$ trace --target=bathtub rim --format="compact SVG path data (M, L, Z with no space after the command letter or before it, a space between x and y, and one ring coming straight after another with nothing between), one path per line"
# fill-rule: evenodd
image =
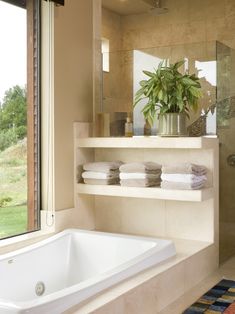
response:
M143 253L120 265L102 273L81 282L56 291L37 299L22 301L13 301L0 298L0 308L12 310L24 311L32 309L38 306L43 306L49 302L53 302L58 299L62 299L67 296L75 294L81 290L90 289L91 284L95 286L100 283L104 283L111 277L116 276L120 273L122 273L128 268L133 266L138 263L140 263L144 260L150 258L155 252L159 251L162 247L157 246L157 242L161 241L164 246L174 250L174 254L172 254L168 257L162 260L159 264L164 261L176 256L176 251L174 242L169 239L165 239L150 237L125 234L104 232L92 230L70 228L62 231L38 242L5 254L0 255L0 261L7 259L11 259L15 256L21 254L29 252L28 251L34 250L65 236L70 234L71 238L74 233L93 234L104 236L120 238L125 238L155 243L155 245ZM154 262L149 266L115 283L110 285L103 290L108 289L114 285L131 278L134 275L152 267L157 266ZM86 298L94 297L99 291Z
M107 235L111 237L123 238L127 238L137 240L142 240L147 242L151 241L155 243L160 240L163 243L172 243L174 242L170 239L162 239L161 237L155 238L157 237L152 237L137 235L125 234L117 233L105 232L93 230L89 230L72 228L69 228L54 234L45 239L40 240L36 243L30 244L22 248L17 249L7 253L0 254L0 262L5 259L11 258L16 255L25 253L29 251L30 250L34 250L47 244L66 235L73 234L74 232L86 234L94 234L94 233L99 236L103 236ZM151 250L156 247L154 247L149 250Z

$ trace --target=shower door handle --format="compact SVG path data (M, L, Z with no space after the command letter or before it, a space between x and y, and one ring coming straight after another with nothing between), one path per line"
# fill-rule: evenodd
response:
M230 167L235 167L235 154L232 154L227 157L227 161L228 165L232 166Z

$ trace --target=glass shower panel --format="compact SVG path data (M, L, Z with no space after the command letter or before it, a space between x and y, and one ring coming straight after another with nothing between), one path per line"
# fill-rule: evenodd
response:
M102 111L107 113L120 112L125 112L132 111L133 95L133 91L132 87L133 83L133 51L119 51L117 52L112 52L108 53L109 58L104 58L107 53L103 53L103 59L109 59L109 71L102 71L103 94Z
M189 73L195 73L199 76L202 87L203 94L197 114L190 112L190 120L188 120L188 126L193 126L194 130L200 127L199 134L216 134L216 117L209 109L215 107L216 101L216 88L217 84L216 77L216 42L209 42L205 43L201 43L149 48L126 51L120 51L104 53L102 58L108 60L109 64L108 70L102 71L101 78L102 85L101 92L101 97L95 97L96 101L94 108L96 108L95 113L96 129L102 131L95 135L100 136L120 136L124 135L124 126L127 115L133 116L134 122L134 135L143 135L145 122L141 111L147 100L142 101L133 109L133 103L134 95L140 87L139 82L146 78L143 70L153 71L158 65L161 60L166 60L171 63L181 60L185 60L185 64L181 68L182 71L189 71ZM158 120L156 118L154 126L152 127L151 134L156 136ZM204 119L200 119L204 115Z
M101 97L96 96L100 91L99 89L95 89L95 102L94 106L95 110L95 114L94 118L95 124L95 136L124 136L125 123L128 114L132 120L133 104L133 51L118 51L116 52L102 53L102 59L106 66L101 73L101 77L100 81L102 86L101 91Z
M185 64L181 67L181 71L184 72L194 73L199 76L201 85L202 87L203 95L199 105L199 111L196 113L190 111L190 120L188 120L188 126L194 124L199 123L198 120L201 115L207 115L208 119L205 119L205 133L216 134L216 116L209 110L211 107L215 107L216 101L216 42L210 42L208 43L203 43L179 45L135 50L133 56L133 96L137 92L140 87L139 83L141 80L148 79L142 70L154 71L162 60L167 60L168 63L174 63L181 60L185 60ZM134 109L134 131L135 135L144 135L144 126L145 122L141 111L146 103L146 99L140 102ZM158 122L157 117L154 125L152 128L152 135L157 135Z
M234 139L235 129L235 79L234 81L235 73L235 51L221 43L217 43L217 66L218 70L217 81L217 132L220 143L220 166L219 164L220 172L220 262L224 261L235 254L235 193L234 195L235 187L235 143Z

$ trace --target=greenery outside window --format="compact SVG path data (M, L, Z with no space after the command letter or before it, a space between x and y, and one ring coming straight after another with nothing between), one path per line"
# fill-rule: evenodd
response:
M38 230L40 226L39 216L40 202L40 121L40 42L40 0L0 0L0 28L5 30L0 33L0 40L1 44L0 57L0 239Z

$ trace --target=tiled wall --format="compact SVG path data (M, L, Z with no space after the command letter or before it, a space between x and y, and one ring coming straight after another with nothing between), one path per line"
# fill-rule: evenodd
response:
M54 134L55 178L54 176L55 184L54 190L55 206L56 210L71 208L74 206L73 173L73 121L92 121L92 22L93 5L91 0L87 1L81 1L71 0L64 6L55 7L54 34L54 113ZM84 32L85 28L86 34Z
M159 237L169 237L211 242L215 239L217 243L217 227L216 209L216 201L211 199L201 202L188 202L157 200L136 198L97 196L95 199L95 225L97 230L118 233L126 233ZM174 149L174 151L167 149L139 149L135 150L131 149L104 149L103 148L95 150L95 161L104 161L113 160L114 156L118 160L125 162L136 162L153 160L161 164L168 164L172 162L172 154L174 154L174 163L185 161L196 163L201 159L208 170L208 186L216 185L216 171L213 167L213 158L210 150L190 150ZM214 175L214 183L212 178ZM198 231L200 225L200 233ZM216 221L216 226L213 225Z
M109 56L110 60L110 72L103 72L103 112L122 112L131 111L132 103L132 52L122 52L122 42L123 38L122 27L122 17L115 13L103 8L102 11L102 37L109 39L110 47L110 52Z
M191 58L192 62L189 66L190 72L194 73L196 70L193 60L206 61L215 60L216 56L215 41L218 40L231 47L235 47L235 1L231 0L200 0L196 1L176 0L167 0L162 2L169 10L167 14L155 16L148 14L128 15L122 16L107 10L103 8L102 17L102 21L103 25L102 34L110 39L111 49L112 52L110 61L111 69L109 75L104 74L104 95L113 95L104 101L105 111L110 112L114 107L116 111L120 111L124 110L128 111L132 110L132 90L133 81L132 77L133 65L133 56L132 52L134 49L143 50L147 49L145 53L150 53L149 48L154 47L158 47L158 55L163 58L170 57L172 62L180 60L185 56ZM215 96L216 92L215 87L202 80L203 89L205 92L201 105L205 109L209 104L215 103ZM174 52L167 52L162 48L162 55L159 47L165 47L170 50L174 48ZM196 116L192 116L192 120L195 120L200 113ZM113 86L117 86L118 81L118 91ZM211 95L208 100L208 90ZM122 56L118 52L123 51Z
M169 0L164 2L169 11L167 14L154 16L147 14L127 16L122 16L122 28L123 36L122 49L126 50L139 48L143 48L200 42L207 42L216 40L221 41L231 47L235 47L235 2L232 0L199 0L195 1L179 0Z
M128 55L127 61L129 69L126 72L132 73L133 56L130 52L135 49L143 50L150 52L152 47L158 47L158 53L164 57L171 54L171 58L175 61L180 58L186 51L188 56L192 59L203 61L215 59L215 41L219 41L230 48L235 49L235 0L199 0L195 1L187 0L166 0L162 1L163 5L169 9L168 13L163 15L155 16L144 14L121 16L114 18L111 12L107 10L103 11L103 33L108 34L108 27L118 30L118 35L112 36L109 32L109 38L112 44L112 49L117 47ZM233 192L235 187L235 174L234 169L227 165L227 158L229 154L235 153L235 146L233 145L234 129L234 117L230 117L228 126L219 130L219 135L221 144L220 153L220 233L221 244L220 248L221 256L225 257L235 253L235 213ZM235 57L231 57L230 68L223 72L225 76L230 72L230 96L235 95L235 88L233 76L235 73ZM215 88L210 88L206 81L202 83L204 91L210 90L212 95L204 98L202 105L205 109L209 102L212 103L215 101ZM123 75L123 81L126 87L120 90L125 93L128 89L132 90L132 79L126 75ZM132 95L128 94L130 101L124 108L127 112L132 109L131 99ZM112 110L113 101L107 104L106 110ZM115 21L118 21L119 28L112 27ZM223 76L220 80L220 84L223 83ZM116 111L119 108L114 106ZM194 71L193 67L190 68ZM115 64L113 66L115 70Z

